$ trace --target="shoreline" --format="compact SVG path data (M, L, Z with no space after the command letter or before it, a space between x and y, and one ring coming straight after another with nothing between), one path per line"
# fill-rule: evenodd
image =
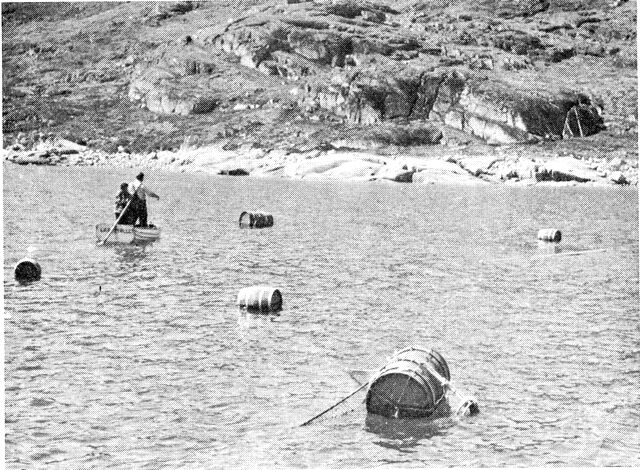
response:
M611 159L590 157L586 159L572 155L543 157L533 155L536 149L520 148L516 150L500 147L479 155L468 152L465 148L438 148L438 156L417 156L408 154L380 155L370 151L345 147L314 148L295 150L267 149L248 146L227 149L223 144L196 148L183 148L176 151L156 151L146 154L132 154L121 149L115 154L94 150L64 139L57 139L47 142L40 142L30 150L16 145L3 150L3 161L24 165L69 166L93 166L119 168L154 169L180 173L202 173L215 175L269 177L289 179L338 180L349 182L389 181L399 183L434 184L489 185L495 184L523 186L543 185L564 186L638 186L638 160L626 160L622 154Z

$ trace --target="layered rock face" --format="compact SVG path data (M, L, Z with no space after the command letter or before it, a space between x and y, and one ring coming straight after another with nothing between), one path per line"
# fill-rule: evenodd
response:
M464 81L456 76L453 80L449 77L445 81L445 99L436 101L433 114L446 124L479 137L491 144L524 142L540 139L560 139L578 125L581 137L592 135L605 128L599 109L591 104L589 97L575 92L560 92L554 93L533 87L523 90L515 90L505 83L498 81L490 82Z
M572 142L603 142L603 152L617 151L637 134L636 0L603 3L595 0L531 0L505 1L475 0L430 2L411 0L357 0L273 1L239 0L232 2L140 2L87 5L3 4L3 129L7 145L20 133L45 131L78 138L90 147L113 151L121 145L138 152L181 148L188 141L199 145L222 144L227 150L242 145L266 149L326 145L351 133L355 142L370 131L377 139L368 149L378 150L381 144L403 147L502 144ZM629 153L637 156L636 143Z
M267 75L275 75L300 83L294 90L299 107L309 113L317 109L327 110L353 124L370 125L388 121L421 121L432 136L431 143L439 143L441 135L436 126L446 125L475 136L490 144L502 144L594 135L605 127L600 107L584 94L564 89L552 91L535 82L505 83L497 75L491 78L472 69L493 69L494 59L480 57L469 62L441 60L445 53L442 44L429 42L425 36L413 32L415 28L398 29L401 12L384 5L351 2L337 3L304 2L286 6L264 7L223 27L204 28L186 39L183 50L177 49L146 70L140 68L131 85L129 96L154 112L188 114L207 112L215 107L217 101L192 79L190 93L177 94L171 87L171 83L186 83L184 77L195 71L209 75L215 69L213 55L222 53L236 58L240 65ZM499 50L517 54L537 53L549 48L538 38L518 31L507 34L501 33L492 38L492 45ZM501 4L498 9L504 17L529 16L548 9L549 2L516 2L511 9ZM555 62L571 57L554 48L552 54ZM506 53L502 68L509 69L517 63ZM478 43L471 37L459 40Z
M355 123L372 124L399 118L410 120L432 120L466 132L493 144L524 142L539 139L556 139L577 136L583 137L595 134L605 128L599 108L592 105L588 97L579 93L563 92L553 94L543 90L514 90L507 84L499 82L479 82L456 71L452 72L431 73L416 71L397 76L363 74L359 71L348 77L334 76L333 84L305 85L301 90L300 104L310 110L316 107L324 108Z

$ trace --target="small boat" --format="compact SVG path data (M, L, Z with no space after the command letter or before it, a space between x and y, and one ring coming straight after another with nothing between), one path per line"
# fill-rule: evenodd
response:
M151 225L147 227L138 227L131 225L117 225L109 237L106 243L137 244L149 243L158 240L161 232L160 228ZM102 223L96 225L96 237L98 242L102 242L105 238L113 226L113 225Z

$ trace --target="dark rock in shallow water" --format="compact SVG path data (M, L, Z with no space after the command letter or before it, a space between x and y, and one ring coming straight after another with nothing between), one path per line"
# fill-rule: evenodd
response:
M629 184L629 182L623 173L619 171L614 171L609 175L608 179L616 184L627 185Z
M231 169L229 170L220 170L218 174L220 175L237 176L245 176L249 175L249 171L242 169Z

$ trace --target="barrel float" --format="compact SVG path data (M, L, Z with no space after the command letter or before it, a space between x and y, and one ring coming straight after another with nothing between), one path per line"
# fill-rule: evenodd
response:
M277 311L282 309L282 296L280 291L275 288L267 286L253 286L251 287L247 287L240 290L237 297L237 305L251 310L268 311Z
M41 275L41 268L39 264L34 259L30 258L23 258L15 265L14 271L15 279L20 283L27 283L36 281L40 279Z
M240 214L239 224L241 228L261 228L270 227L274 225L273 216L269 214L265 214L260 212L249 212L245 211Z
M434 375L433 370L446 380L450 380L450 374L448 366L444 359L437 351L414 347L410 347L399 352L370 380L366 398L366 408L369 413L380 415L391 418L422 418L427 417L434 413L441 402L445 397L445 391L440 380Z
M554 242L560 242L562 237L561 231L556 229L541 229L538 233L538 239L540 240Z

